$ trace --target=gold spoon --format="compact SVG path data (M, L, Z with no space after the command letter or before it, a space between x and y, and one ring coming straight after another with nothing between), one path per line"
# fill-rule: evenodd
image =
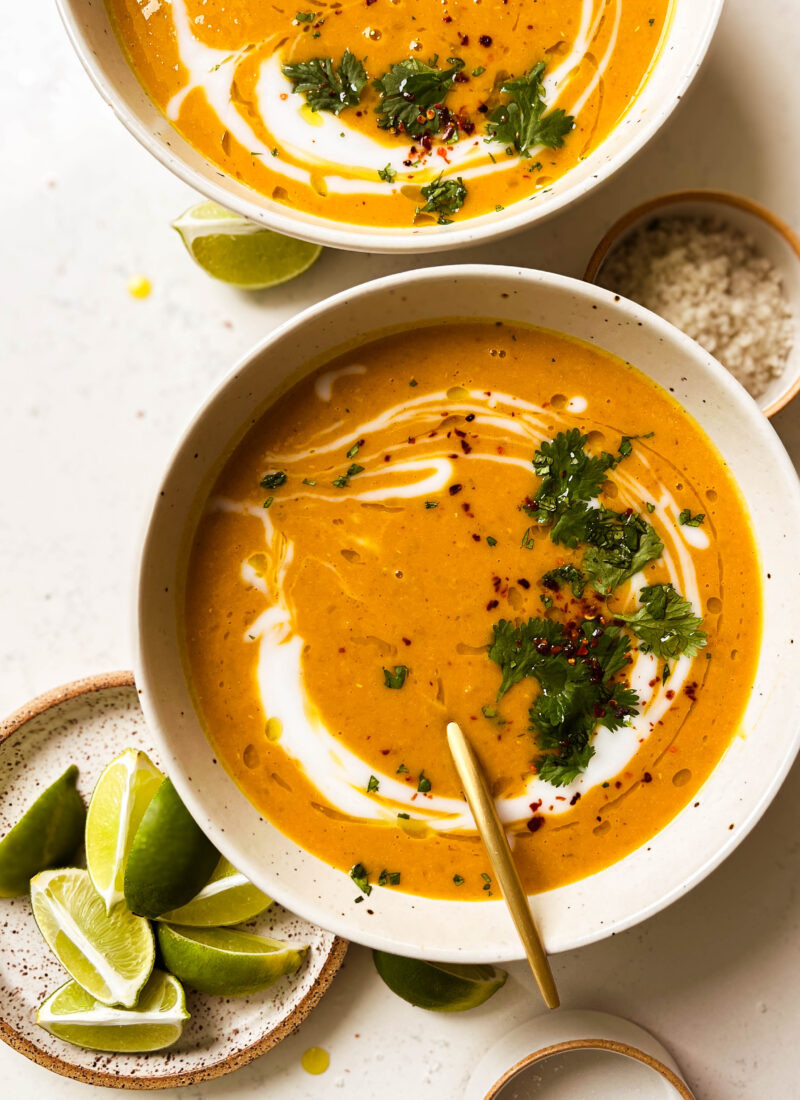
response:
M548 959L532 915L530 907L484 774L473 747L467 737L454 721L447 725L448 745L468 803L504 898L519 935L536 982L547 1007L551 1009L559 1008L560 1001Z

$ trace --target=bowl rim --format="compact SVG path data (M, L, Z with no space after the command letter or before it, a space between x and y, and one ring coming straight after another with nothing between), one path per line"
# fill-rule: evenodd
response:
M614 222L595 247L584 272L583 279L595 285L603 265L610 254L637 222L648 215L667 207L702 202L714 203L735 208L759 218L782 237L800 262L800 235L783 219L759 201L738 193L710 188L691 188L675 190L653 197L631 208ZM800 370L797 377L787 385L786 389L763 410L763 414L770 419L787 406L800 393Z
M292 1034L316 1007L341 967L349 946L348 940L336 936L316 980L305 996L280 1023L251 1043L211 1064L197 1069L160 1075L142 1073L135 1076L122 1076L102 1069L85 1067L43 1050L0 1016L0 1038L14 1050L46 1069L84 1084L130 1090L157 1090L197 1085L226 1075L248 1064ZM133 671L120 670L94 674L55 687L31 699L0 721L0 745L34 720L50 710L87 696L110 690L128 688L138 691Z
M681 102L703 64L720 20L725 0L706 0L708 8L701 32L693 41L693 49L682 70L683 76L669 97L648 110L621 149L606 160L599 159L595 169L584 179L553 198L545 195L542 203L517 203L518 213L504 211L501 219L494 212L450 226L445 233L414 232L412 227L401 235L382 230L368 234L366 225L359 233L331 219L302 220L289 213L267 207L227 189L227 185L206 179L140 121L122 96L118 96L99 56L93 50L79 22L78 9L83 0L56 0L57 9L71 44L97 91L129 133L165 167L200 194L244 217L274 231L309 242L345 250L394 254L422 254L443 252L504 238L522 229L544 221L576 203L611 178L633 158L655 136ZM651 80L654 72L667 52L676 14L670 13L670 23L644 83ZM611 135L623 124L642 92L641 86L631 106L591 155L597 155ZM126 66L127 62L112 26L110 35ZM227 182L228 176L216 171Z
M404 287L408 283L440 280L514 278L527 292L541 283L609 308L623 308L638 327L649 327L654 337L676 345L692 358L702 357L705 368L745 417L752 421L753 435L770 444L770 457L792 487L794 511L800 517L800 486L793 463L769 421L762 417L746 390L731 373L687 335L656 314L597 285L568 276L512 265L483 264L446 265L407 270L350 287L311 305L270 332L236 362L198 406L168 458L144 526L132 588L133 606L132 619L134 664L144 712L167 758L173 755L152 701L158 694L151 658L146 653L141 622L147 601L143 594L147 564L159 496L205 415L243 370L298 328L316 323L326 312L341 309L353 298ZM779 790L800 749L800 725L798 721L776 755L776 766L732 831L681 881L672 882L624 915L599 924L550 950L555 953L585 946L628 929L662 911L708 877L739 846L761 818ZM348 919L310 897L290 896L290 888L281 883L272 887L272 895L284 906L313 923L326 926L360 944L385 951L411 953L411 943L398 944L377 929L347 927ZM499 963L523 957L521 945L447 950L414 942L415 957L435 961ZM236 863L227 830L210 819L198 790L177 765L170 774L180 794L196 818L207 820L212 841ZM246 853L237 854L242 862Z

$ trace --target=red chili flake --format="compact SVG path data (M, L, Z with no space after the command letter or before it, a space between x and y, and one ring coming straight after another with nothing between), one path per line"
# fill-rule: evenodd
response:
M449 487L448 491L451 496L455 495L461 491L463 487L462 484L456 483Z
M408 437L408 441L407 439L408 444L412 445L416 443L416 437Z
M481 536L478 534L473 534L472 537L473 540L479 542L481 541Z
M391 750L387 749L385 750L380 750L381 754L384 755L389 755L389 754Z
M487 47L492 46L492 40L491 36L487 35L481 35L479 38L479 42L482 46Z
M696 699L696 692L698 686L696 682L692 682L691 684L684 686L683 690L687 697L694 702Z
M461 438L465 438L467 433L462 430L458 429L453 429L455 435Z
M570 800L570 806L574 806L581 798L581 792L575 792Z
M481 103L477 109L479 113L484 114L488 113L489 108L485 103Z
M475 124L470 120L462 117L459 121L460 127L467 136L471 135L475 130ZM470 420L470 417L466 418Z
M620 789L622 786L621 780L620 782L619 780L615 782L615 787L616 789Z
M459 39L462 46L467 46L469 43L469 35L458 32Z
M670 700L674 699L675 693L674 689L670 689L665 693L668 700Z
M454 82L461 83L465 83L469 82L469 78L463 71L459 71L454 77Z
M524 589L530 589L530 583L527 579L523 578L519 578L516 583Z
M466 422L471 422L475 420L475 414L473 413L469 413L465 418Z
M645 772L643 775L643 781L644 783L648 783L652 782L652 776L649 772Z
M402 641L405 645L410 646L411 644L411 640L405 637L402 637Z
M534 815L540 808L542 804L542 800L540 799L531 803L529 808Z
M530 832L534 833L540 829L545 823L545 818L541 816L533 816L527 823L527 827Z
M472 447L465 439L461 439L461 447L464 453L467 454L471 453Z
M448 15L444 15L446 16L443 16L443 22L448 23L452 22L452 16Z
M389 462L387 461L391 461L391 455L387 454L384 457L384 461Z
M490 611L494 609L499 605L499 601L495 599L488 601L486 609Z

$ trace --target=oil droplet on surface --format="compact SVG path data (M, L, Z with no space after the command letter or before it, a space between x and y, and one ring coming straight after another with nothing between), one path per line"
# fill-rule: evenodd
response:
M469 397L469 393L463 386L452 386L446 392L446 397L452 401L458 401L463 400Z
M127 286L128 292L134 299L146 299L152 293L152 284L149 279L142 275L132 276L128 281Z
M275 742L279 741L282 735L282 723L279 718L269 718L266 724L266 734L268 741Z
M691 778L691 771L688 769L681 769L673 776L672 781L675 786L679 787L688 783Z
M248 744L244 750L243 755L243 762L248 769L255 769L259 764L259 756L257 750L253 744Z
M328 1070L330 1063L330 1058L329 1054L325 1049L317 1047L313 1047L306 1050L302 1055L301 1062L303 1069L308 1073L314 1075L320 1075Z

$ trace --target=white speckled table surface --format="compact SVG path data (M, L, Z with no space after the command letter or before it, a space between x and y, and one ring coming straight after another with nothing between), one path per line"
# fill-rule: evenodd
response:
M1 392L0 453L3 489L0 513L0 714L60 682L129 664L134 552L152 489L179 432L208 389L258 338L299 309L333 291L416 264L414 260L328 252L308 275L274 291L245 296L212 281L192 265L168 222L196 198L132 140L104 106L78 64L51 5L6 4L0 41L0 257ZM627 1015L655 1032L674 1053L700 1100L798 1099L797 1022L800 1017L800 838L796 808L800 793L800 766L795 768L762 822L723 867L670 910L615 938L553 960L564 1003ZM758 198L800 229L800 27L795 0L729 0L704 70L676 115L639 158L574 211L499 244L447 255L443 261L511 262L579 275L595 241L616 216L646 196L681 186L722 186ZM258 1095L299 1100L324 1097L461 1097L470 1069L495 1040L539 1010L523 965L513 965L507 986L483 1008L459 1017L421 1012L394 998L378 980L366 949L353 948L330 993L298 1034L238 1074L183 1093L187 1100ZM75 1100L90 1087L52 1076L4 1046L0 1050L0 1095L11 1100L36 1095ZM774 424L796 461L800 458L800 403ZM319 1078L304 1074L299 1057L312 1044L330 1050L331 1068ZM126 292L127 279L146 274L155 288L149 300L135 301Z

